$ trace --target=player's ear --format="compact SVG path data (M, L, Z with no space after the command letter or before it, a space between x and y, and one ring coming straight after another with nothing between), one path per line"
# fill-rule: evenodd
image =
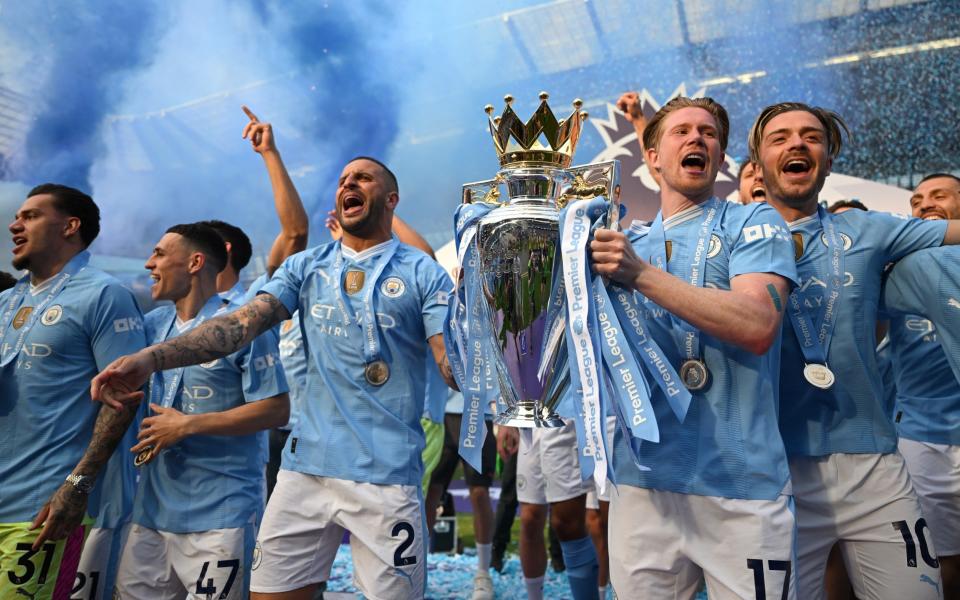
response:
M206 256L200 252L192 252L188 264L188 271L191 275L199 273L202 270L206 263Z
M399 194L396 190L388 193L386 201L386 205L392 210L396 210L395 209L399 202Z
M63 231L63 237L68 238L73 235L79 235L79 231L81 223L80 219L77 217L68 217L64 226Z
M647 164L650 169L655 170L659 170L659 155L656 147L652 147L645 150L645 155Z

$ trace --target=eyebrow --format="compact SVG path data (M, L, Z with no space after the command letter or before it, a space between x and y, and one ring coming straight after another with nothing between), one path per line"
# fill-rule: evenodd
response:
M804 134L812 132L825 133L825 132L822 128L809 126L806 126L800 129L800 133ZM777 130L767 133L764 137L772 136L777 134L788 133L792 130L788 128L782 128Z

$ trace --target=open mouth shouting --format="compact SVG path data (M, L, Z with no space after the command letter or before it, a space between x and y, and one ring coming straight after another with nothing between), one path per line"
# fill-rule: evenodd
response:
M757 185L753 186L750 193L751 197L754 201L766 201L766 192L764 187L761 183Z
M359 216L363 213L365 202L364 198L358 193L354 192L346 192L341 198L341 216L348 218Z
M705 173L707 164L707 157L705 152L698 150L684 154L681 160L681 166L685 171L695 173Z
M782 165L781 170L787 180L805 180L813 173L813 162L808 156L795 156L787 159Z

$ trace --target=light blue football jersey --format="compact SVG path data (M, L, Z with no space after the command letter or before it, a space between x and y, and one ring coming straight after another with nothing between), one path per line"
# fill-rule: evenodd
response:
M284 449L283 468L315 475L376 484L418 485L422 477L421 453L426 441L419 421L424 411L425 387L424 379L427 339L442 332L448 294L453 286L444 270L430 257L393 239L359 253L343 247L344 280L358 281L361 276L350 272L364 272L362 287L346 298L349 325L338 305L341 297L333 269L341 244L337 242L315 247L288 258L261 291L277 297L291 313L300 310L307 364L307 399ZM365 381L363 334L358 324L363 312L363 296L375 285L373 300L377 319L381 353L390 370L390 378L379 388ZM372 281L371 271L383 252L389 252L395 243L395 252L377 281Z
M889 334L880 343L877 348L877 361L880 379L882 381L884 393L883 398L883 412L888 415L893 421L895 411L897 388Z
M884 291L885 309L892 314L890 334L897 379L897 430L901 436L916 441L955 445L960 444L960 248L952 245L915 252L901 260L890 273Z
M639 449L639 462L650 470L641 472L635 464L621 428L615 435L614 467L617 483L681 493L744 499L774 499L780 494L789 478L787 460L777 425L777 377L779 361L779 337L762 357L701 332L702 357L710 372L711 383L703 392L692 392L692 400L684 423L678 421L659 386L651 386L652 401L660 431L660 443L644 442ZM773 273L795 282L796 276L792 247L785 223L777 212L765 203L742 205L720 201L719 221L708 244L704 286L729 291L731 278L748 273ZM667 266L670 273L685 278L689 272L704 214L702 205L679 212L664 221L665 240L669 249ZM656 340L669 362L677 369L687 359L682 349L681 335L667 311L644 297L643 304L648 333ZM639 255L646 260L652 258L645 230L630 236Z
M131 292L112 277L88 265L80 270L47 305L26 336L18 356L3 368L0 379L0 523L30 521L78 463L89 444L99 405L90 401L89 388L92 377L118 357L140 351L145 345L143 318ZM2 339L4 353L11 352L26 325L23 321L28 309L41 305L51 290L49 283L32 292L28 291L16 305ZM107 508L107 520L126 511L133 491L130 480ZM103 484L101 479L88 504L90 515L98 515ZM0 294L0 314L7 311L15 289Z
M258 520L263 508L264 474L258 434L240 436L196 435L187 437L143 466L134 508L133 522L157 530L180 533L239 527ZM276 333L271 329L237 352L210 362L185 368L171 406L187 415L220 412L287 392L287 386L280 360ZM163 306L148 313L146 320L148 338L152 340L171 339L192 328L194 321L179 327L175 320L175 307ZM162 385L171 385L173 370L164 372L163 383L155 376L153 401L158 404L166 392ZM215 315L221 315L239 307L235 304L223 304L223 298L215 295L209 299L204 309L221 304Z
M895 430L883 403L884 389L877 373L875 328L880 300L882 272L886 264L919 249L941 245L946 223L902 218L883 213L852 210L831 216L843 245L843 285L826 362L837 380L828 391L814 387L803 376L805 360L789 317L784 319L783 351L780 382L780 396L783 400L780 418L783 437L789 456L821 456L836 453L886 453L894 451L896 444ZM819 216L815 214L790 223L796 245L803 250L796 265L801 281L798 291L806 295L803 307L819 325L826 294L831 257Z
M298 415L302 410L302 406L305 401L307 362L304 346L299 311L293 313L290 319L281 323L280 328L279 350L289 390L290 406L290 418L288 424L280 429L290 430Z

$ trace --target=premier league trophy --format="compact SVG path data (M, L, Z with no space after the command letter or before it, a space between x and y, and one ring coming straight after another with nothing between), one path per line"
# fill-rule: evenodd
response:
M465 278L474 277L476 285L465 284L465 306L474 308L466 315L467 344L486 345L483 363L491 383L506 409L497 414L496 423L517 427L557 427L563 424L555 409L570 386L570 370L565 340L566 318L560 248L559 214L569 201L605 196L610 202L604 225L617 228L619 216L619 161L614 161L571 167L573 156L587 113L581 110L582 102L575 99L571 115L559 122L548 105L548 94L540 93L540 105L527 123L522 122L512 108L513 97L505 96L506 106L501 116L492 118L493 106L485 107L501 168L495 179L463 185L463 203L481 205L485 210L473 212L474 222L466 236L463 215L458 222L458 247ZM469 378L471 362L467 357L464 361ZM481 359L472 360L478 371Z

